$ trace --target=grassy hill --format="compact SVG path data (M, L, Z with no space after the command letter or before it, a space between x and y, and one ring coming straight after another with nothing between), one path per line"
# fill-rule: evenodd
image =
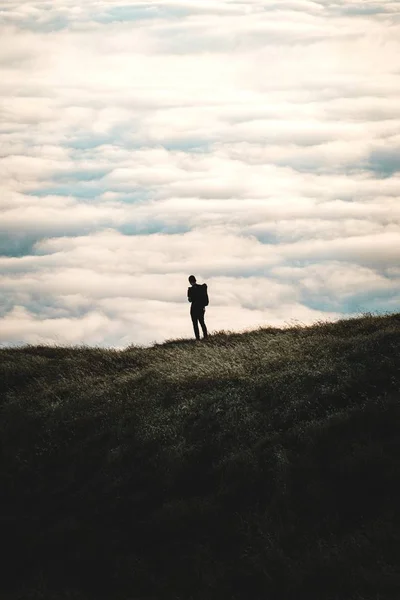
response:
M132 347L122 351L81 348L26 347L1 350L1 388L0 439L1 447L0 534L2 549L0 593L1 600L226 600L392 600L400 598L400 314L381 317L370 316L310 327L281 330L268 328L242 334L219 333L205 342L179 340L148 348Z

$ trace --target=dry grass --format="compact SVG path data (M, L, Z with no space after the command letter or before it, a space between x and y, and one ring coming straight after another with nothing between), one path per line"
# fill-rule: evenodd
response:
M201 343L177 340L145 349L134 347L121 351L80 348L29 347L1 350L1 477L0 513L3 553L0 597L5 600L145 600L299 600L391 600L400 597L400 498L397 482L400 465L399 419L400 345L400 315L366 316L358 319L283 330L267 328L244 334L220 333Z

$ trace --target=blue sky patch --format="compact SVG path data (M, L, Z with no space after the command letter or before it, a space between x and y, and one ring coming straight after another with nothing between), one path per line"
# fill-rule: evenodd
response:
M132 22L153 19L174 19L187 16L190 14L190 10L182 6L168 6L158 5L146 6L142 4L133 5L119 6L109 8L103 15L95 16L94 19L99 22L106 24L112 22Z

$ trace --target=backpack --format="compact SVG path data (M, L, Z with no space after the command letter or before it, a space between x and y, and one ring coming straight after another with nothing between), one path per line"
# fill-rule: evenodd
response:
M208 306L209 305L209 301L207 289L207 284L205 283L199 286L200 290L199 290L201 293L199 295L202 301L202 303L204 306Z

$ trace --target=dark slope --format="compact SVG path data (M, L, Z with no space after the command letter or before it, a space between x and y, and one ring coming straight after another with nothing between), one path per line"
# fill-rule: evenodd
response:
M266 329L244 334L218 334L205 343L176 341L146 349L134 347L121 352L84 348L30 347L0 350L2 387L0 424L1 446L0 530L3 551L0 599L62 599L297 600L383 600L400 598L400 496L398 483L400 472L400 314L283 330Z

